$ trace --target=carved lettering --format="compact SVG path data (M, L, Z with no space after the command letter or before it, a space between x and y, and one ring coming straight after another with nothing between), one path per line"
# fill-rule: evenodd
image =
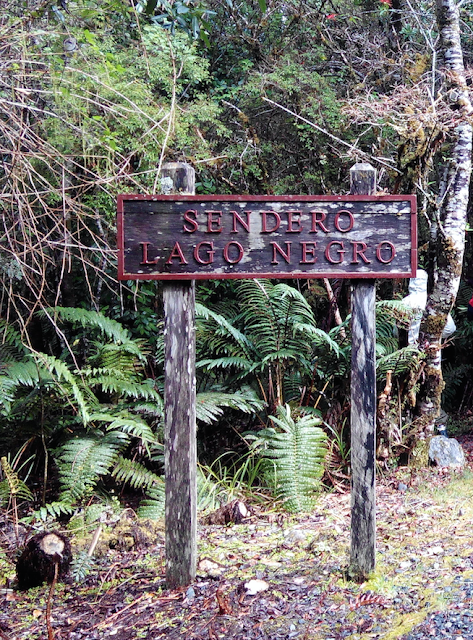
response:
M343 242L339 241L331 241L327 246L325 252L325 257L329 263L334 264L342 264L346 250ZM339 247L333 250L338 255L338 259L333 258L333 254L332 247L337 246Z
M290 263L291 257L290 258L291 248L292 242L285 242L286 248L286 252L275 242L270 242L273 248L271 264L278 264L278 261L276 255L278 253L282 256L287 263Z
M281 217L277 212L273 211L261 211L262 219L262 233L271 233L278 230L280 226L281 222ZM272 228L268 228L268 221L267 217L270 215L274 217L274 225Z
M232 233L238 233L237 225L237 221L247 232L250 232L250 217L251 211L245 211L246 217L246 222L237 211L232 211L233 217L233 224Z
M198 230L198 224L196 219L197 217L197 211L195 210L189 210L184 213L184 219L185 221L190 223L190 227L185 224L184 224L183 229L185 232L192 233ZM190 217L191 215L195 217Z
M152 243L148 242L140 242L139 245L141 246L142 250L142 259L140 263L140 265L144 265L157 264L158 260L157 259L153 260L149 260L148 255L148 246Z
M329 229L323 224L327 216L327 213L322 211L311 211L312 220L311 233L317 233L317 224L324 233L329 233Z
M302 259L300 260L300 264L314 264L317 262L317 258L315 255L316 246L316 242L301 242L302 252Z
M221 233L223 229L221 225L222 211L207 211L207 233Z
M300 233L302 230L302 226L301 219L302 211L288 211L287 213L288 219L287 233ZM294 224L298 226L294 227Z
M377 258L381 263L385 264L389 264L395 258L396 254L396 249L393 243L389 241L384 241L379 243L376 249L376 254ZM383 254L386 255L386 253L389 253L389 257L383 257Z
M212 264L214 260L214 254L215 254L213 242L202 241L194 249L194 259L200 264L204 265L208 264ZM201 255L201 248L203 248L203 251L206 252L206 260Z
M176 242L167 261L166 260L166 264L172 264L172 260L176 258L180 260L180 264L188 264L187 260L185 258L181 248L179 242Z
M223 257L226 262L230 264L236 264L242 260L244 253L244 249L240 243L235 241L231 241L226 244L223 250ZM237 253L236 257L230 258L230 249L233 253L233 248L236 248Z
M335 216L334 225L336 229L340 232L345 233L349 231L353 228L354 224L354 216L350 211L346 210L340 210ZM340 219L342 215L344 216L348 216L348 224L342 227Z
M366 257L365 252L368 248L367 244L362 241L352 241L351 243L353 247L353 258L350 264L359 264L359 257L361 257L365 264L371 264L371 260Z

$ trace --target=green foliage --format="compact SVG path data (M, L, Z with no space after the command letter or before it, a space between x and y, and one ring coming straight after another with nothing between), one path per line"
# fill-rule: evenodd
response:
M197 419L208 424L214 422L223 415L225 407L246 413L254 413L263 409L264 403L254 395L254 391L250 388L243 388L237 393L226 393L215 391L204 392L197 394L196 403L196 415Z
M31 519L43 522L47 522L51 519L56 520L64 515L69 516L73 514L74 508L69 500L67 495L65 501L61 500L49 502L35 511Z
M11 466L8 461L6 456L2 456L0 461L2 474L3 478L0 482L0 505L4 505L13 499L16 500L24 500L28 501L32 500L32 495L30 490L24 481L23 482Z
M376 368L377 379L379 382L386 379L387 372L391 369L393 377L402 378L411 371L417 371L425 355L415 346L409 346L397 350L382 357L377 359Z
M28 438L28 449L32 450L36 441L40 449L47 448L52 454L59 476L61 491L60 501L43 507L44 513L37 514L39 518L70 511L70 505L80 503L91 495L101 480L109 476L122 483L127 482L133 487L149 486L158 477L138 461L127 460L127 456L137 447L146 453L159 444L154 430L140 414L144 407L138 401L144 401L146 415L154 419L161 414L162 400L152 381L146 379L144 365L148 359L139 342L130 338L129 333L118 323L96 312L90 312L80 309L57 308L44 311L39 317L55 316L57 325L62 322L61 335L68 338L68 349L64 350L60 358L40 352L18 353L19 360L6 363L0 372L0 407L5 418L0 428L0 436L4 437L14 424L15 439ZM83 360L83 367L78 367L78 359ZM27 407L27 421L25 425L25 407ZM25 433L25 426L29 428L29 434ZM36 419L36 429L31 425ZM49 464L47 456L43 464Z
M342 356L338 344L326 333L318 328L313 312L302 294L296 289L286 284L275 284L267 280L244 280L235 285L236 300L223 301L219 314L201 305L197 305L198 362L197 366L207 375L218 381L225 375L225 385L230 386L236 385L241 386L244 381L255 386L257 392L267 405L273 406L300 396L302 387L309 383L314 374L314 363L318 350L333 351L335 358Z
M75 553L70 567L70 573L75 583L81 583L89 574L93 567L95 563L94 558L89 555L87 551L80 551L77 553Z
M117 481L128 485L134 488L140 488L147 489L151 488L154 484L158 484L162 482L161 478L138 461L124 458L120 456L116 460L115 465L111 473L112 477Z
M327 449L327 436L320 426L321 422L320 418L305 415L296 417L292 416L289 405L277 407L277 416L270 417L275 426L260 431L253 446L258 448L263 456L267 459L266 476L274 490L277 498L283 500L284 507L291 512L297 513L312 510L317 492L321 489L320 481L324 468L323 464Z
M164 481L160 481L148 489L147 494L147 498L143 499L141 502L137 513L139 517L152 520L158 520L163 518L165 513L165 488Z

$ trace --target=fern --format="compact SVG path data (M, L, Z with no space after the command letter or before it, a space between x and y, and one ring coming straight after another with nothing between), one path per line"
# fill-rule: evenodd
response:
M267 472L275 489L276 497L283 500L285 508L292 513L308 511L313 507L316 494L320 487L320 482L323 472L323 463L327 450L327 437L324 431L318 425L322 422L319 418L307 415L295 420L291 415L290 407L287 405L278 407L277 416L271 416L271 420L279 429L272 427L258 433L258 440L254 446L263 445L261 452L268 459Z
M28 501L32 500L32 493L25 483L25 482L20 479L18 475L10 465L6 457L2 456L0 460L1 468L4 478L0 483L0 504L8 503L12 499L17 500L19 499Z
M165 512L165 485L163 479L161 481L152 486L147 492L147 498L141 501L137 513L139 517L154 520L158 520L164 518Z
M147 423L139 417L126 412L122 412L117 415L103 413L91 414L91 421L104 423L106 431L118 433L122 433L124 437L130 435L141 440L145 443L156 443L156 437Z
M17 361L19 360L28 353L27 349L22 343L20 334L10 325L3 320L0 319L0 371L6 363Z
M285 400L291 400L299 395L305 386L310 386L313 379L315 359L319 351L331 352L333 362L344 357L339 345L330 335L318 328L312 310L302 294L296 289L286 284L274 284L269 281L243 280L235 284L236 299L220 305L220 313L213 312L199 305L200 318L198 324L198 345L199 353L198 368L214 379L216 384L223 383L229 391L242 385L242 381L254 385L267 404L278 404Z
M90 408L84 393L75 377L68 367L66 363L52 356L42 353L35 353L33 356L38 365L47 370L61 388L64 395L71 401L71 395L77 406L84 424L88 423L90 419ZM60 385L63 381L67 385Z
M196 403L196 417L203 422L209 424L218 419L224 412L225 407L241 411L245 413L253 413L262 409L264 405L254 394L250 389L246 389L245 391L233 394L217 392L205 392L197 394Z
M123 379L115 375L101 375L87 378L87 382L91 387L100 389L101 392L107 394L114 394L123 398L144 399L142 400L156 401L154 402L162 408L162 399L160 395L153 386L153 381L136 382L129 379Z
M425 356L416 346L409 346L388 354L382 357L377 360L376 374L378 382L385 379L388 371L392 371L393 376L400 376L404 375L410 371L417 369Z
M62 491L61 498L63 502L74 504L82 500L92 492L99 479L106 476L117 460L119 454L128 442L128 438L121 432L114 431L110 433L86 436L69 440L58 449L56 459Z
M50 518L56 519L62 516L66 515L70 515L74 512L75 508L70 502L62 501L53 501L55 502L48 503L41 507L33 513L32 520L37 520L45 522Z
M93 328L99 329L104 336L118 344L123 344L130 343L130 333L125 329L116 321L107 317L103 314L99 312L79 308L61 307L54 307L38 312L40 316L58 319L69 322L74 325L78 325L89 330Z
M148 489L154 485L160 483L162 479L139 462L127 459L119 456L111 473L112 477L118 482L127 484L133 488L144 488Z
M75 553L70 567L70 573L75 583L81 583L88 575L94 566L95 564L95 559L86 551L80 551L77 553Z

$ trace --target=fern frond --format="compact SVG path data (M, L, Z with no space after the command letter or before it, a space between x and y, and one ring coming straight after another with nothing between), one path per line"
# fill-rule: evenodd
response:
M87 379L88 384L92 387L99 387L103 393L112 394L116 394L122 397L127 397L146 400L155 401L158 405L162 406L162 399L160 395L152 385L152 380L146 380L142 382L136 382L127 378L123 379L114 375L99 375Z
M122 372L135 375L138 373L136 365L137 362L146 363L146 355L140 341L134 340L130 340L126 343L104 343L94 342L95 353L91 354L88 359L89 364L96 367L102 367L110 370L114 370L118 373Z
M70 573L75 583L81 583L87 576L90 572L95 563L95 559L91 556L84 550L74 554L74 556L70 566Z
M216 392L205 392L197 394L196 403L196 417L203 422L210 424L219 418L224 412L225 408L235 409L247 413L253 413L260 410L264 407L264 403L256 397L252 391L248 390L246 393L233 393L235 394Z
M414 310L400 300L383 300L376 303L376 328L380 335L382 334L386 325L392 328L393 325L407 330L414 314Z
M314 346L318 347L327 348L330 350L334 351L337 356L340 355L340 345L334 340L330 334L322 330L311 324L296 322L294 324L294 331L298 331L305 336L311 336L313 340Z
M255 369L258 365L255 363L240 357L229 356L225 357L210 359L206 359L196 362L196 368L209 369L207 370L217 369L228 370L226 369L235 368L248 373Z
M53 307L37 313L42 316L54 317L64 321L70 322L71 324L78 325L86 329L97 328L108 338L118 344L122 344L130 342L130 334L121 324L99 312L79 308L63 307Z
M199 303L196 303L195 307L196 311L196 319L202 318L206 320L212 320L213 333L219 333L219 335L227 339L231 338L233 342L241 348L243 353L247 354L249 349L251 349L251 344L247 337L230 323L225 317L220 314L216 313ZM199 331L199 325L197 322L197 331Z
M74 511L74 507L70 502L60 501L53 501L55 502L48 503L44 506L34 512L33 519L45 522L51 517L56 519L64 515L71 515Z
M73 374L69 369L66 363L52 356L39 352L35 352L33 356L38 365L46 369L61 388L62 393L72 401L71 394L75 401L84 424L88 423L90 419L89 407L84 394L79 385L77 380ZM67 385L60 385L63 380ZM69 385L71 393L67 387ZM89 398L93 394L88 394Z
M141 488L148 488L162 481L162 479L154 473L146 468L144 465L137 461L127 459L119 456L111 473L111 474L118 482L127 484L136 489Z
M321 422L320 418L306 415L294 421L289 405L278 407L277 416L271 416L272 421L280 430L269 428L258 434L266 446L263 452L264 456L270 459L269 467L274 475L274 481L277 497L283 499L286 509L292 512L298 512L310 510L314 503L316 493L320 486L320 479L323 473L323 463L327 450L327 437L324 431L318 426Z
M158 520L164 518L165 512L165 485L162 479L160 481L150 488L147 492L147 498L143 499L141 502L137 512L139 517L152 520Z
M404 375L411 370L417 369L425 356L416 346L408 346L388 354L378 359L376 366L376 376L378 381L383 381L386 377L388 371L391 370L393 372L393 376L399 376Z
M91 422L101 422L105 424L106 431L109 433L120 433L122 438L128 439L128 435L141 439L144 443L155 443L157 438L147 423L140 417L127 412L123 412L118 415L103 413L95 413L90 416Z
M20 334L9 324L5 321L0 319L0 371L5 363L21 361L25 355L29 352L22 342Z
M2 456L0 460L4 480L0 482L0 504L7 501L12 498L29 501L32 500L32 494L25 482L21 480L17 473L13 469L9 463L6 456Z
M62 501L66 503L74 503L79 501L91 492L100 478L105 476L116 462L118 455L127 442L122 433L113 432L102 435L91 436L71 439L59 448L56 455L56 459L62 491Z

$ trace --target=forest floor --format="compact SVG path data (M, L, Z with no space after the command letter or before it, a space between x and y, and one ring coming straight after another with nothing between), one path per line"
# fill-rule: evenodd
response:
M377 567L370 580L362 585L346 580L345 573L348 564L350 492L323 494L312 514L297 517L279 514L254 512L243 525L199 526L199 560L196 581L188 588L167 591L164 578L162 527L139 522L127 512L104 532L96 552L95 562L87 576L77 583L70 576L57 585L52 599L51 628L48 636L46 606L49 588L45 586L22 592L9 588L0 589L0 640L57 640L100 639L131 640L136 638L205 640L232 639L366 640L370 638L414 640L432 638L473 639L473 436L459 437L469 461L466 469L459 474L435 468L413 470L403 467L377 480ZM0 545L0 577L7 588L15 573L11 547Z

